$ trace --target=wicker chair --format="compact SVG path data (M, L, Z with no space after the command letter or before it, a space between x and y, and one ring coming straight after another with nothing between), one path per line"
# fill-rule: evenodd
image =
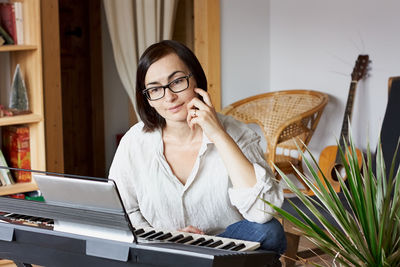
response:
M299 170L303 172L301 155L297 151L296 142L300 149L305 150L303 143L307 145L311 138L318 123L324 108L328 101L328 96L320 92L308 90L288 90L284 91L270 92L250 97L236 102L226 107L222 111L223 114L232 116L241 121L248 123L255 123L260 126L267 142L267 152L265 155L266 160L273 170L275 170L273 163L286 174L294 174L303 185L306 193L312 192L293 169L292 164Z

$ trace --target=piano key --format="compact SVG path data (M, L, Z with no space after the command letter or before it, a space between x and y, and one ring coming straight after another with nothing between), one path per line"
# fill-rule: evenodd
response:
M165 240L173 236L172 235L171 233L166 233L154 239L157 240Z
M193 245L197 245L206 240L204 239L206 238L201 237L197 239L190 243L188 244Z
M206 246L214 242L214 240L212 239L208 239L210 240L207 240L197 245L200 246Z
M150 235L145 239L150 240L151 240L159 236L164 234L164 233L160 231L161 232L157 232L151 235Z
M177 241L177 243L182 243L180 244L186 243L194 239L192 236L186 236L186 237Z
M235 244L237 243L231 242L227 244L222 247L220 247L220 249L224 249L227 250L237 245Z
M143 234L137 236L143 238L150 236L149 235L155 234L153 233L157 232L155 230L151 230L151 231L143 233Z
M168 240L170 242L175 242L183 238L185 236L181 234L180 234L176 236L175 236Z
M141 228L136 230L133 232L137 235L139 235L145 232L145 230Z
M242 242L241 244L239 244L230 249L230 250L234 251L238 251L246 247Z
M29 220L33 222L40 223L41 222L41 218L39 217L35 217L33 216L28 219Z
M215 248L223 244L224 243L220 240L218 240L206 246L208 247Z

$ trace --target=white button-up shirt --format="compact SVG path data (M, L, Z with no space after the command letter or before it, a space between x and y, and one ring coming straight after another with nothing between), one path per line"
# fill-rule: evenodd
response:
M242 123L230 117L218 114L221 123L227 132L239 146L244 154L254 166L257 182L252 188L233 188L228 173L220 156L214 144L203 134L203 140L195 163L191 173L185 184L181 183L173 173L164 156L162 134L161 129L147 134L142 131L143 123L139 122L130 129L123 137L117 150L108 177L116 182L125 207L134 226L149 226L166 230L176 230L192 225L209 234L216 234L221 232L229 225L245 218L250 221L262 223L266 222L272 218L273 210L259 198L264 199L277 206L281 206L283 199L283 191L265 161L262 149L259 145L260 139L259 135Z

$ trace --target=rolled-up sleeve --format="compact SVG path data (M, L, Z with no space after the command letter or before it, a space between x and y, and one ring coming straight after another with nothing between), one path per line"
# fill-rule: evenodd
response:
M256 174L257 182L252 188L229 188L229 195L231 202L239 211L245 219L259 223L264 223L270 220L273 216L274 210L267 204L260 199L263 199L279 207L282 205L284 199L283 196L283 191L280 184L276 182L271 170L268 166L263 167L256 163L253 163L254 170Z
M257 182L253 187L247 188L229 188L228 192L231 203L236 207L245 219L259 223L264 223L273 218L274 210L262 200L263 199L279 207L281 207L284 200L284 196L282 186L276 179L271 169L265 161L264 154L260 145L260 136L254 131L243 124L242 125L241 130L234 138L240 148L246 157L253 165L254 171L256 175Z

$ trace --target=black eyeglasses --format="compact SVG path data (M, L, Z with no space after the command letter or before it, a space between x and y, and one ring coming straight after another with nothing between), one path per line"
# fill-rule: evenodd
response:
M152 101L160 99L165 96L165 88L169 88L172 92L177 93L181 92L185 90L189 87L189 78L193 76L191 73L190 74L186 76L180 77L163 86L159 86L148 88L144 90L143 89L143 93L147 98L148 100Z

